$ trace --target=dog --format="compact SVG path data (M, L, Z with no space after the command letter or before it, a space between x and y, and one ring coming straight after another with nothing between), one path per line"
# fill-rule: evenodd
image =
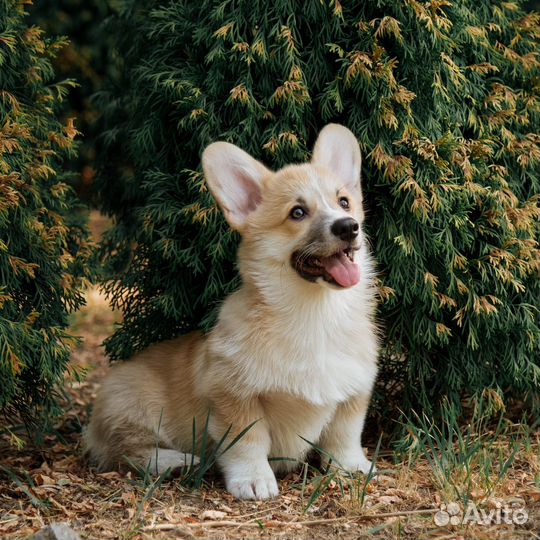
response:
M214 443L223 439L222 449L234 443L218 456L218 464L223 473L227 490L239 499L265 499L279 495L275 472L289 471L305 458L314 443L323 450L327 461L346 470L366 473L375 469L362 449L361 436L376 374L379 342L375 318L374 264L362 227L361 151L354 134L342 125L329 124L319 133L310 163L288 165L275 173L233 144L218 141L207 146L201 159L208 186L230 226L241 234L237 263L243 285L223 301L216 325L206 336L197 331L147 348L130 361L114 366L100 387L85 438L86 452L101 471L119 467L126 461L158 474L192 464L193 432L199 441L204 427Z

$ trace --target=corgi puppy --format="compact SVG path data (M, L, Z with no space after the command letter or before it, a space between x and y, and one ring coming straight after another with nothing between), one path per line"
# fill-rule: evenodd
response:
M237 259L243 285L223 302L216 325L207 336L197 332L151 346L130 361L115 365L101 386L85 436L86 453L101 470L117 467L126 461L158 474L190 464L193 445L193 425L199 440L208 418L208 432L214 444L224 438L223 450L244 431L243 436L217 458L224 476L227 490L240 499L264 499L279 495L275 472L291 470L309 451L314 442L341 468L367 473L373 466L362 451L361 434L377 370L378 337L374 319L375 306L374 267L362 229L361 155L357 140L347 128L331 123L319 133L310 163L290 165L274 173L238 147L223 141L207 146L201 158L206 181L231 227L242 235Z

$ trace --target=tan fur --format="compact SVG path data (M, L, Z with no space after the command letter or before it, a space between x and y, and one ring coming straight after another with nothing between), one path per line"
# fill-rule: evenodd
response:
M203 348L202 335L195 332L181 338L151 346L128 362L115 365L101 387L96 400L86 435L86 449L101 470L126 466L126 457L130 458L135 464L144 468L148 463L148 456L156 447L176 449L182 452L192 452L192 427L194 417L199 428L204 426L209 405L204 399L198 399L194 392L195 363Z
M241 232L242 240L238 257L243 286L224 301L216 327L206 336L195 333L149 347L130 361L113 367L99 393L85 438L87 452L101 470L121 466L127 459L144 468L150 464L159 473L166 466L183 465L180 454L193 452L192 429L195 418L199 440L208 414L211 439L216 442L230 429L226 445L249 425L254 424L219 460L229 491L240 498L264 498L276 495L278 490L272 470L290 470L311 450L305 439L322 445L343 468L366 471L370 468L359 443L376 369L377 340L373 314L375 308L371 259L364 241L355 257L361 268L361 283L343 291L302 279L290 265L292 251L315 240L320 256L330 256L336 249L336 241L328 232L331 221L349 214L362 224L363 215L359 176L360 153L353 135L341 126L327 126L318 140L312 164L288 166L275 174L237 148L222 142L210 146L203 158L207 179L230 224ZM308 219L293 221L289 213L300 197L309 209ZM350 198L351 208L346 213L337 202L342 195ZM292 458L287 461L267 461L270 457ZM341 171L339 178L328 166Z

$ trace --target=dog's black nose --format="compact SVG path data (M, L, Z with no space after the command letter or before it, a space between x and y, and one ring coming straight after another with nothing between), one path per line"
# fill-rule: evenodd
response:
M347 217L336 220L331 226L331 232L342 240L347 241L351 241L358 236L359 229L359 225L357 221L350 217Z

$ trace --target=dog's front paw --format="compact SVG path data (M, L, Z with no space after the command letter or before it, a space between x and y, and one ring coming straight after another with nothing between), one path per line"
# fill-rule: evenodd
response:
M343 461L340 461L341 466L347 471L352 473L357 472L361 472L364 474L373 474L377 471L375 464L366 458L363 452L360 454L343 457Z
M271 475L264 475L246 478L248 477L240 478L236 477L228 479L226 483L227 490L235 497L241 499L256 499L260 500L274 497L279 494L279 488L275 477L272 473Z
M344 453L337 453L333 455L335 460L332 465L351 473L360 472L364 474L373 474L377 471L375 464L368 460L361 448L357 450Z
M361 472L364 474L372 474L376 473L377 469L374 463L363 456L363 459L356 460L355 462L348 464L344 466L347 471L352 472Z

